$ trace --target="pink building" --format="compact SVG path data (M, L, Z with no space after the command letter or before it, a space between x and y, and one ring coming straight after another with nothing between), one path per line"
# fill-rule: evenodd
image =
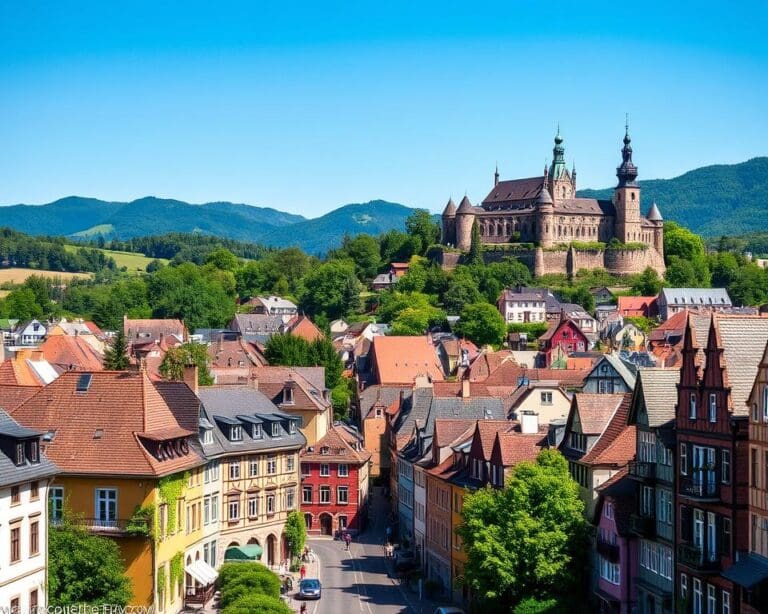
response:
M636 589L634 580L638 573L637 564L637 542L630 530L630 518L635 506L635 484L627 475L626 467L597 489L599 496L595 517L596 528L596 549L595 574L597 578L595 592L601 613L620 614L631 614L636 604Z

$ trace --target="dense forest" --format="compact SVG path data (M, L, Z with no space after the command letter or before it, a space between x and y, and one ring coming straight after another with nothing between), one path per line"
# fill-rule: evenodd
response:
M69 251L65 246L67 242L63 238L41 237L34 237L6 228L0 228L0 261L3 267L10 267L31 268L62 272L94 272L106 269L115 269L115 262L101 251L80 247Z

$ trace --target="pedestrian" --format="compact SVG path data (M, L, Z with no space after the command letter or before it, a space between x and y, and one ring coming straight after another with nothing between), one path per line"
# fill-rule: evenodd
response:
M300 568L300 579L302 580L305 578L306 574L306 567L303 563Z
M306 603L302 603L300 610L300 614L307 614L307 605Z
M344 540L346 544L346 549L348 552L350 548L351 536L349 533L345 533L344 536Z

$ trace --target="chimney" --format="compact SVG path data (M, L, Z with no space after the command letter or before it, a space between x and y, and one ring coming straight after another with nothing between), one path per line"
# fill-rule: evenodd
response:
M185 365L183 373L183 382L187 384L190 389L196 394L198 393L198 369L197 365L194 364L190 365Z
M251 385L255 390L259 390L259 384L258 377L256 373L252 373L250 380L251 381Z
M538 416L533 410L522 410L520 418L521 434L534 434L538 433Z
M470 396L470 382L468 378L463 378L461 384L461 395L463 399L468 399Z

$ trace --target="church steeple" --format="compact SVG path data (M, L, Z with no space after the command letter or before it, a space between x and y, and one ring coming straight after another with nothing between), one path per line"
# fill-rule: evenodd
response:
M633 186L637 185L635 181L637 177L638 173L637 167L633 164L632 155L633 151L631 145L631 139L628 130L628 118L625 127L625 135L623 141L624 145L622 149L622 163L617 169L617 175L619 182L617 187Z
M551 180L560 179L566 171L565 152L563 144L563 139L560 133L560 128L558 123L557 133L554 139L555 145L553 149L553 160L549 174Z
M494 176L494 186L497 186L499 182L499 176L498 163L496 163L496 166Z

